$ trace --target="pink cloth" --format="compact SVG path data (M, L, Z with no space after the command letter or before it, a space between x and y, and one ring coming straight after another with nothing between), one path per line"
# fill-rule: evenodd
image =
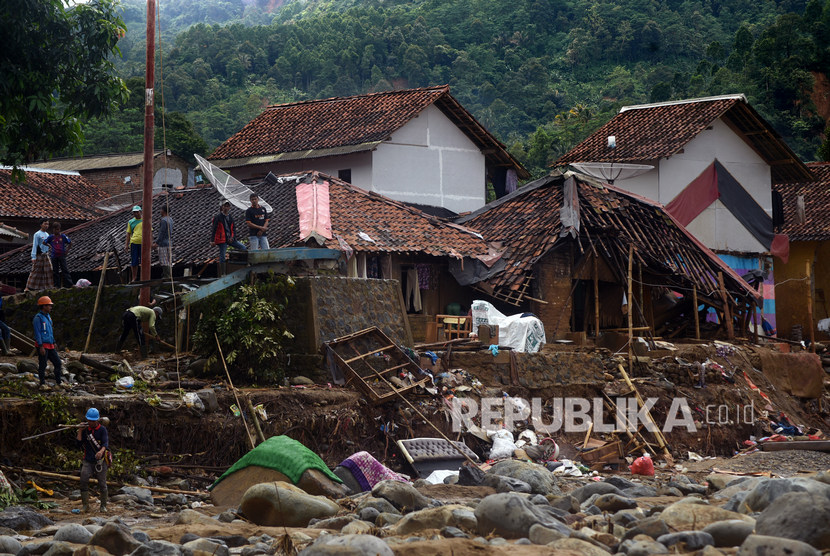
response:
M299 215L300 241L304 241L315 234L326 239L332 239L332 230L329 193L329 184L326 180L319 184L316 180L309 183L300 183L296 188L297 207Z
M378 483L385 480L393 480L403 482L408 482L407 478L387 468L366 451L361 451L350 456L339 464L350 471L364 491L370 490Z

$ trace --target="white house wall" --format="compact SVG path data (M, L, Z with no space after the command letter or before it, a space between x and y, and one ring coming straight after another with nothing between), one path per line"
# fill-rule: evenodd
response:
M370 152L361 152L353 154L296 160L291 160L232 168L228 169L235 178L242 180L254 177L263 177L270 171L277 175L282 174L298 173L306 171L315 170L338 178L338 171L347 169L351 170L351 183L366 190L371 190L372 183L371 178L372 174L371 167L372 160Z
M719 118L711 126L689 142L680 153L659 161L656 168L640 176L616 182L619 187L658 201L664 205L668 204L710 165L717 158L721 163L767 213L771 215L771 167ZM718 251L761 252L767 251L720 202L716 201L686 227L708 247Z
M478 147L465 135L435 106L430 106L385 141L373 152L372 161L373 188L376 192L401 201L445 207L456 212L470 211L482 207L485 202L485 158Z

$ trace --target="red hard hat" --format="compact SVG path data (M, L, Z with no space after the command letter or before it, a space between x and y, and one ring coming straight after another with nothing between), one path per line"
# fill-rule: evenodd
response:
M39 306L42 305L53 305L53 303L49 296L43 296L38 299L37 303Z

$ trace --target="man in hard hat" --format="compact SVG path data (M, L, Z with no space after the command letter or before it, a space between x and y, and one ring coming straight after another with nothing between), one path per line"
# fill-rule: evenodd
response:
M158 339L159 337L155 327L156 319L160 317L163 312L162 308L157 306L151 309L142 305L137 305L125 311L122 317L123 330L117 344L116 351L121 351L124 342L132 330L140 349L142 358L147 358L147 346L145 341L142 323L148 322L149 332L152 337Z
M131 281L134 282L138 279L138 270L141 263L142 235L142 207L136 204L132 209L132 218L128 221L126 233L126 244L125 249L130 256L131 264Z
M78 444L83 450L83 456L80 477L80 484L81 498L83 506L82 512L89 512L89 479L94 474L98 482L100 495L100 512L107 512L107 506L108 493L106 480L107 472L111 459L109 452L108 430L100 422L99 410L91 407L87 412L85 418L87 422L79 428L76 438Z
M62 372L62 364L57 352L52 323L52 319L50 315L53 305L52 300L47 296L43 296L38 299L39 312L33 318L34 336L39 359L38 374L41 387L45 387L46 383L45 372L47 364L47 360L53 363L55 379L58 386L61 386Z

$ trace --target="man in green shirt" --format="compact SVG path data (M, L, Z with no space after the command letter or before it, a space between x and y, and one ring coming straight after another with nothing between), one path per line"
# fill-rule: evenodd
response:
M148 323L150 336L154 338L159 339L155 326L157 318L161 316L163 312L161 307L150 308L145 306L137 305L126 310L122 317L123 328L122 333L118 341L116 350L121 351L124 342L132 330L140 348L142 358L147 358L147 346L145 342L144 333L142 323Z
M130 254L131 264L131 282L135 282L138 277L138 271L141 261L142 239L142 208L137 205L132 208L132 217L128 222L126 232L126 243L125 250Z

